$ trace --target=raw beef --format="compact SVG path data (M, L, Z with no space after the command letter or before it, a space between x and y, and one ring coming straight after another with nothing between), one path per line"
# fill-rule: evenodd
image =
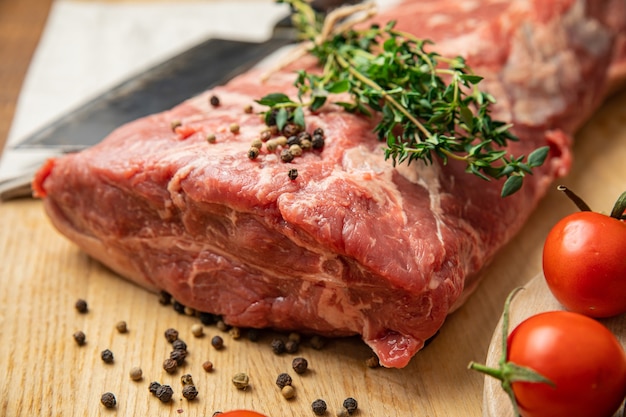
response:
M360 334L386 367L403 367L476 287L480 270L521 227L550 184L569 170L571 136L602 100L618 31L624 27L621 21L607 19L609 7L624 6L618 1L535 1L430 1L405 3L377 17L378 21L398 20L398 27L438 42L437 50L447 55L464 54L477 73L486 76L483 86L499 100L493 116L514 123L519 141L509 147L513 154L526 154L544 144L551 148L549 159L512 198L500 198L501 181L487 182L465 173L463 166L415 163L394 167L387 161L373 132L374 121L327 106L318 114L307 116L309 132L320 126L326 133L326 146L285 163L275 154L263 151L255 161L247 157L248 149L263 127L258 115L242 109L270 91L293 94L294 69L312 65L310 56L261 83L259 70L244 74L226 85L192 98L171 110L121 126L100 144L88 150L46 162L33 183L54 225L86 252L130 280L152 290L165 290L182 303L198 310L220 314L230 325L300 331L335 336ZM214 94L222 101L217 108L208 103ZM299 176L291 181L286 173L296 167ZM180 120L183 126L173 133L171 123ZM209 132L217 136L214 144L204 140ZM237 134L228 129L232 122L241 126Z

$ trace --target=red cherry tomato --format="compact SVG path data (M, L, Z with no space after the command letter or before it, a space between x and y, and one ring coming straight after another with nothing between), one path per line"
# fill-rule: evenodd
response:
M554 311L539 314L529 318L516 327L508 337L508 362L531 369L552 381L554 386L541 382L512 382L512 388L522 417L553 417L557 416L578 417L610 417L619 407L626 395L626 353L616 337L604 326L595 320L580 314L563 311Z
M550 231L545 242L543 252L543 269L546 281L555 298L567 309L593 317L611 317L626 312L626 222L593 211L585 211L572 214L559 221Z
M254 411L244 410L232 410L234 411L229 411L220 413L215 417L267 417L264 415Z

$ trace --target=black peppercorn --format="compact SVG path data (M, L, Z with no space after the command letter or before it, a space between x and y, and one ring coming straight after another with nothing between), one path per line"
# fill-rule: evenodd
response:
M161 386L161 384L155 381L154 381L150 383L149 388L150 393L152 393L153 395L157 395L156 394L157 389Z
M172 304L173 308L177 313L181 314L185 314L185 306L181 303L175 300L174 300Z
M176 329L170 328L166 330L164 334L167 341L171 343L178 339L179 332Z
M259 340L260 336L260 331L257 329L250 328L252 329L248 329L246 333L247 337L250 341L255 342Z
M288 178L293 181L294 180L296 180L298 176L298 172L297 169L293 168L288 171Z
M286 373L283 373L279 374L276 380L276 385L281 389L286 386L292 384L292 379L290 375Z
M312 138L311 134L305 131L301 132L297 135L297 136L300 142L300 143L304 140L309 140L309 142Z
M110 349L106 349L101 352L101 358L105 363L110 364L114 362L114 358L113 354Z
M283 127L282 131L283 135L284 135L288 137L297 135L300 132L302 128L298 125L294 123L288 123Z
M343 403L343 407L347 410L348 414L353 414L356 410L358 406L357 402L354 398L350 397L349 397L345 399Z
M168 385L161 385L156 389L155 394L160 401L164 403L165 403L169 402L172 398L173 394L173 389Z
M318 135L323 137L325 136L324 131L322 128L318 127L313 131L313 135Z
M181 339L177 339L172 342L172 348L175 350L182 350L186 351L187 350L187 346L185 342Z
M211 105L215 107L219 106L220 104L220 99L216 95L212 95L209 100Z
M327 409L327 406L325 401L321 399L318 399L312 402L312 409L315 414L319 416L321 416L325 414Z
M193 400L197 397L198 393L198 391L194 385L187 385L183 388L182 393L183 397L187 399L188 400Z
M76 343L80 346L84 345L86 341L86 337L84 332L80 331L78 331L73 334L73 337Z
M294 156L292 152L288 149L283 149L281 152L280 157L283 162L291 162L294 158Z
M272 351L276 354L281 354L285 352L285 342L281 339L276 339L272 340L271 345Z
M319 350L323 348L324 347L326 343L325 339L318 335L313 335L310 340L310 344L314 349Z
M178 364L176 360L171 358L169 358L164 360L163 365L163 369L168 373L173 373L177 370Z
M297 353L299 349L299 344L297 341L293 340L288 340L285 344L285 349L287 353L292 353L290 354Z
M294 145L300 145L301 143L300 137L295 135L293 136L288 137L287 141L287 145L289 146Z
M159 303L163 305L169 305L171 302L172 297L171 296L168 292L164 291L160 291L159 296Z
M116 399L113 393L109 392L105 392L101 397L101 403L107 408L112 408L116 406Z
M170 359L172 359L177 362L175 363L179 366L183 365L187 355L187 351L186 350L178 349L174 349L170 354Z
M211 325L216 323L217 322L217 318L214 314L205 312L201 312L200 314L199 312L199 318L202 324L207 325Z
M323 136L319 135L315 134L317 135L313 135L313 138L311 142L311 145L313 149L320 149L324 147L325 141Z
M221 336L217 335L212 338L211 343L214 348L219 350L223 348L223 340Z
M297 357L293 359L292 363L292 367L296 373L301 374L302 374L307 371L308 366L308 362L305 358L301 357Z
M88 311L88 307L87 302L83 299L78 299L75 304L75 307L78 312L82 314L87 313Z

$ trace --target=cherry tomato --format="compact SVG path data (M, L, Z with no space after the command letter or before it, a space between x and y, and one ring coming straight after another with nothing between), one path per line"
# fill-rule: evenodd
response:
M611 317L626 312L626 222L593 211L585 211L572 214L559 221L550 231L545 242L543 252L543 271L548 286L557 300L567 309L593 317Z
M232 410L234 411L229 411L220 413L215 417L267 417L264 415L254 411L244 410Z
M508 362L531 369L552 381L554 386L541 382L512 382L512 388L522 417L553 417L557 416L578 417L610 417L619 407L626 395L626 353L616 337L604 326L592 318L576 313L564 311L554 311L539 314L528 318L515 328L508 337Z

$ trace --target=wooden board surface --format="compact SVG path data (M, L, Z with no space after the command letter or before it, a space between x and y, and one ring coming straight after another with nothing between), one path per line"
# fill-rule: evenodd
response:
M509 331L527 318L539 313L548 311L563 310L563 308L551 294L542 274L540 274L524 286L524 290L518 293L511 304L510 313ZM494 378L486 377L483 396L484 417L514 417L513 407L509 398L500 387L500 382ZM497 326L488 350L487 358L485 363L492 367L496 367L501 356L502 348L502 340L501 321ZM616 317L599 320L611 330L626 349L626 313ZM626 413L626 405L622 405L613 417L624 417Z

